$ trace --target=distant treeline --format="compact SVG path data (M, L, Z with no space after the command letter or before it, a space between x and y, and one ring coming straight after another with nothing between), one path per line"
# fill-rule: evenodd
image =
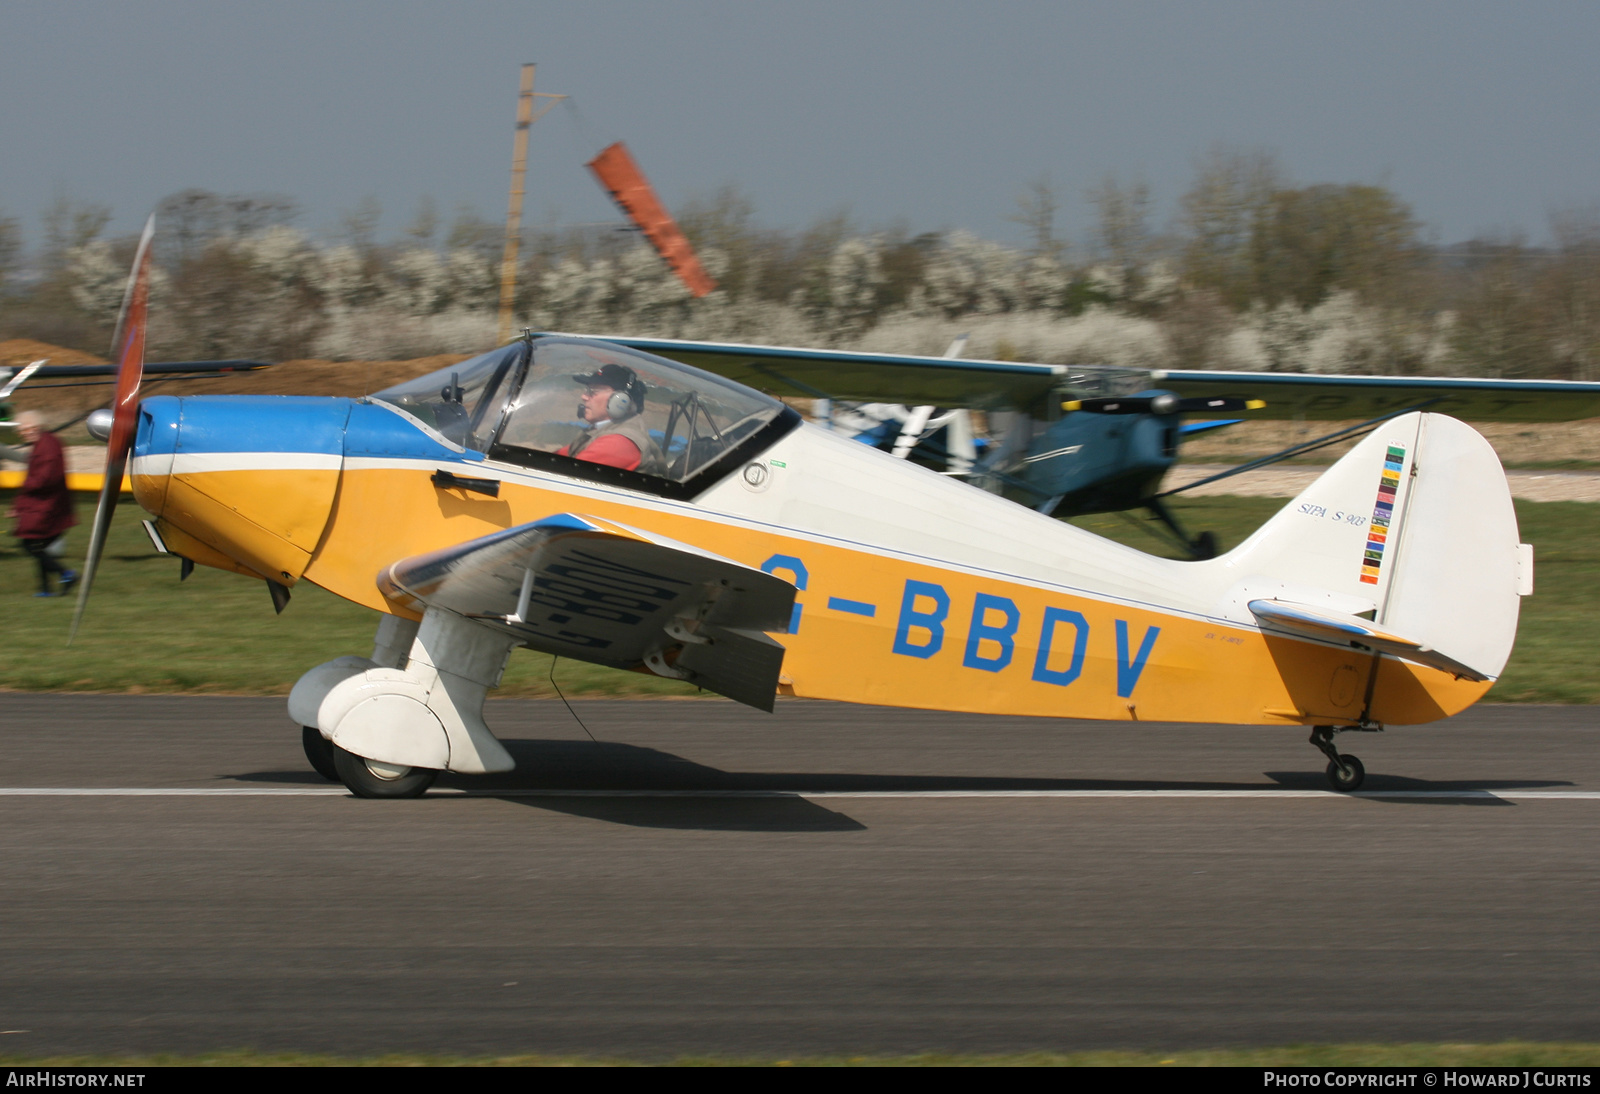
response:
M1056 232L1058 193L1042 178L1018 198L1014 219L1026 228L1027 247L1006 247L961 231L916 233L900 225L869 229L840 214L794 232L761 227L749 198L730 188L686 204L677 216L720 288L707 298L693 300L638 235L608 227L527 231L523 240L516 307L519 327L937 353L958 333L971 332L970 356L1163 367L1600 379L1600 212L1592 209L1552 217L1553 247L1533 248L1517 238L1479 239L1444 249L1430 243L1407 205L1381 185L1290 183L1270 154L1219 149L1202 158L1171 226L1157 230L1146 183L1109 177L1085 194L1096 213L1089 238L1067 241ZM380 241L375 199L346 214L333 237L318 239L296 227L297 208L287 197L187 190L160 204L150 354L163 357L394 358L484 349L495 339L502 227L465 209L446 219L426 200L400 236ZM45 212L41 244L28 253L16 220L0 214L0 338L22 337L104 353L135 241L103 236L110 210L62 196Z

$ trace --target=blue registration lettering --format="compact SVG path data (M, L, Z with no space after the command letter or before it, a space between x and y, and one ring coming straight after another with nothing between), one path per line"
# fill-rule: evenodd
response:
M906 581L893 647L893 653L926 659L938 652L942 645L944 634L944 622L950 607L950 597L940 585L910 580ZM928 632L927 641L921 644L913 644L910 640L911 630L924 630ZM918 610L918 599L933 601L932 610Z
M1147 629L1136 656L1129 660L1129 624L1121 619L1116 620L1118 691L1119 697L1131 697L1151 653L1161 628L1153 626Z
M963 658L963 666L997 673L1011 662L1014 650L1014 637L1020 622L1020 612L1010 599L989 594L978 593L975 598L968 638ZM994 643L1000 648L993 657L983 657L981 644L986 641ZM992 610L1002 614L1004 622L998 625L988 623L987 616Z
M780 554L775 554L761 564L760 569L767 574L790 573L796 590L805 591L808 583L808 572L804 564L797 557ZM793 607L790 621L786 633L797 634L802 612L802 604L797 601Z
M1081 673L1085 657L1090 626L1082 614L1073 610L1050 607L1045 610L1036 659L1032 675L1032 680L1063 686L1073 683ZM1065 669L1051 669L1049 665L1054 639L1058 626L1063 623L1069 624L1076 630L1070 663Z

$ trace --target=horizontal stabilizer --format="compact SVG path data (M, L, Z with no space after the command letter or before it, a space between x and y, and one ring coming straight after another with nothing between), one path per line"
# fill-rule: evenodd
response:
M1248 602L1248 608L1265 629L1286 631L1297 636L1329 641L1389 654L1476 681L1487 680L1488 676L1418 641L1380 629L1364 618L1335 610L1272 599L1255 599Z
M391 564L378 578L378 586L389 599L412 609L441 608L515 635L533 649L621 668L647 667L659 675L682 679L761 709L771 711L785 649L766 634L787 629L796 589L782 578L673 540L597 518L562 514Z

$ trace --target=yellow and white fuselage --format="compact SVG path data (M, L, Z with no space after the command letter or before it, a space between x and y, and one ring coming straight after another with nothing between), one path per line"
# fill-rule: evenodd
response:
M389 616L416 619L417 606L384 594L378 580L391 564L564 513L671 540L784 579L797 590L778 681L780 694L917 708L1081 718L1270 724L1419 723L1453 714L1480 698L1502 668L1514 637L1520 560L1508 491L1492 451L1467 426L1436 415L1408 415L1380 429L1239 548L1211 562L1179 562L1140 553L812 426L799 425L693 498L665 497L499 461L451 442L401 410L366 400L204 397L145 401L132 470L134 492L175 554L288 586L304 579ZM1421 653L1418 660L1381 655L1372 644L1267 624L1251 603L1296 605L1402 632ZM494 494L439 483L440 471L497 484ZM1380 534L1374 520L1386 503L1389 515Z

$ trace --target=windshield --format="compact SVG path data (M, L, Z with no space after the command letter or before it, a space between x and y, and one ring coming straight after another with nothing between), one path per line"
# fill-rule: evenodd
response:
M778 418L785 409L780 402L753 390L686 365L604 343L565 339L545 339L534 342L532 359L509 407L492 455L516 459L518 453L543 453L683 483L702 473Z
M690 497L797 425L800 419L776 399L691 366L599 341L548 337L508 345L377 393L374 397L404 410L451 441L497 459L674 496Z
M373 397L402 408L456 444L481 451L487 450L500 419L499 408L504 403L507 378L526 349L526 343L519 342L444 368L377 393Z

